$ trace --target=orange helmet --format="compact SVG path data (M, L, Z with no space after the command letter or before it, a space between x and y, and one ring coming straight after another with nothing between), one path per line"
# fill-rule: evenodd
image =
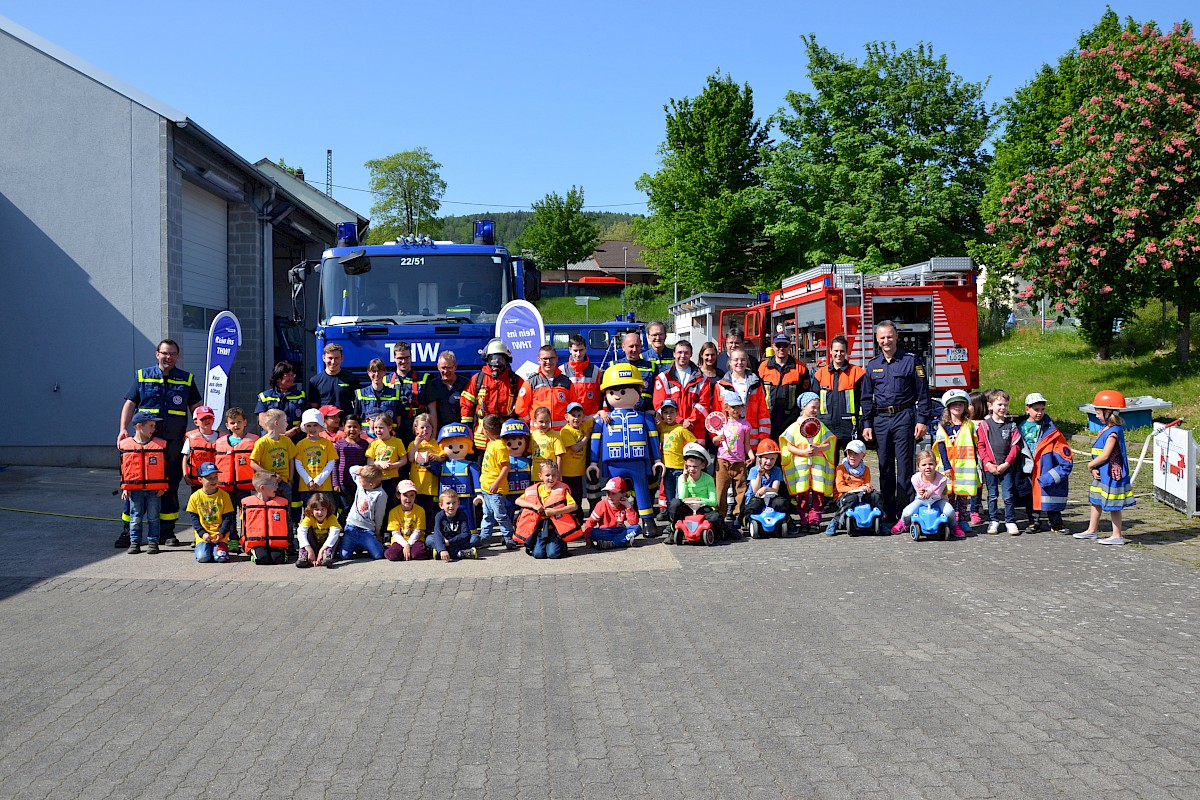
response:
M780 450L776 441L768 437L760 441L756 449L756 455L760 456L770 454L779 454Z
M1126 408L1126 402L1122 393L1115 390L1102 390L1096 394L1093 402L1093 406L1098 409L1123 410Z

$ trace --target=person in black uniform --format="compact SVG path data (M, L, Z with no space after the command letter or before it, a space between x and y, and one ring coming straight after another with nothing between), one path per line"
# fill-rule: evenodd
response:
M183 475L182 446L193 410L200 404L201 396L193 374L175 367L181 351L175 340L165 339L157 345L155 366L138 370L135 382L125 396L120 415L117 442L128 436L129 426L134 414L140 411L150 413L162 419L154 434L166 441L166 464L168 487L161 500L160 523L160 541L167 546L182 546L174 534L179 514L178 487ZM124 528L116 543L117 548L129 547L128 528L128 511L123 510Z
M884 516L889 525L899 519L899 511L916 497L910 479L914 472L915 442L925 436L931 411L928 381L923 360L914 353L897 350L898 339L897 328L892 321L882 321L875 326L875 336L880 353L868 362L863 380L862 397L863 439L877 442L879 469L879 482L884 508ZM896 498L898 480L907 499L898 506Z
M342 347L335 343L330 343L325 346L323 354L324 369L308 379L308 405L313 408L329 405L337 406L343 414L343 419L355 410L356 392L361 386L359 379L349 372L342 369L343 355Z

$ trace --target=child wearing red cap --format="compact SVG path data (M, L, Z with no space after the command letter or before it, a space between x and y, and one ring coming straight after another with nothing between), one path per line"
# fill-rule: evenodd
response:
M342 424L341 410L336 406L328 404L317 409L323 418L324 428L319 435L330 441L335 443L345 438L344 434L341 430Z
M589 516L582 527L587 545L602 549L631 546L635 538L642 533L637 510L628 495L628 488L623 478L616 476L608 480L604 487L605 496L593 507Z
M201 485L199 469L202 464L216 462L216 443L221 435L215 428L215 412L210 406L198 406L193 413L193 419L198 427L187 432L182 448L187 483L194 491Z

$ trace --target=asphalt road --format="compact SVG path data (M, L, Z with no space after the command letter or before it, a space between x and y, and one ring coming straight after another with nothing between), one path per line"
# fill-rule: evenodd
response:
M1050 534L915 543L903 537L765 540L709 548L656 545L540 563L514 552L456 564L352 563L335 570L195 564L188 549L130 557L112 548L115 523L0 511L0 795L13 798L527 798L1200 797L1200 726L1196 703L1198 572L1139 547L1109 548ZM0 507L111 517L111 471L10 469L0 474Z

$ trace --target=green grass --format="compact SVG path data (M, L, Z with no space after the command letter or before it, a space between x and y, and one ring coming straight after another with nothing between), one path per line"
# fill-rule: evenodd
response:
M1184 369L1180 368L1173 353L1159 354L1152 352L1134 356L1124 356L1101 362L1094 360L1094 351L1072 330L1058 330L1040 334L1036 328L1019 329L1007 338L981 347L981 388L1000 387L1011 394L1010 413L1022 414L1024 395L1037 390L1047 397L1049 413L1067 436L1086 431L1086 417L1076 406L1090 403L1099 389L1115 389L1128 396L1152 395L1174 403L1173 407L1160 413L1156 420L1167 422L1179 417L1192 421L1200 419L1200 358L1196 358Z
M554 297L540 299L536 304L545 322L550 323L585 323L585 306L575 305L575 297ZM616 315L622 312L621 297L600 297L602 298L590 302L588 309L588 319L592 322L612 321ZM668 303L666 298L656 298L654 301L624 310L633 310L638 321L666 320L668 316Z

